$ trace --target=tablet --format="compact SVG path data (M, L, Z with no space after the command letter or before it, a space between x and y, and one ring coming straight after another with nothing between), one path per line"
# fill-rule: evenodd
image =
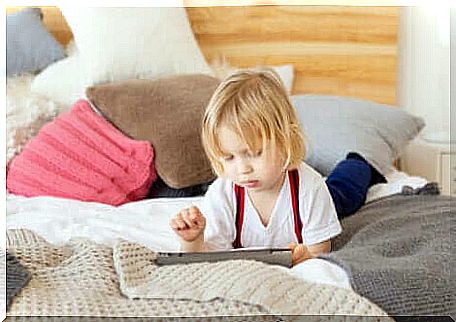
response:
M273 265L278 265L288 267L292 267L292 254L290 248L242 248L237 249L222 251L198 252L160 252L157 254L156 263L158 265L164 265L185 264L203 262L216 262L230 260L253 260L262 262Z

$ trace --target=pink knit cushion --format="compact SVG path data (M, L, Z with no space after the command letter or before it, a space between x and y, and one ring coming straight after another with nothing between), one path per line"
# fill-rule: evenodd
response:
M36 196L52 196L117 205L144 198L147 194L150 186L157 177L153 162L153 149L149 142L133 140L124 135L103 118L94 112L87 101L79 100L68 113L64 113L43 127L37 136L26 145L21 153L13 159L8 168L7 179L7 188L10 193L31 197Z

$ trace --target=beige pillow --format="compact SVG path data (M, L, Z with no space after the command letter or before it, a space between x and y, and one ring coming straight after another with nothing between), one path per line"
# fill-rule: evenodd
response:
M158 174L167 185L173 188L182 188L207 182L215 178L203 149L200 136L203 112L219 82L215 77L199 74L197 75L182 75L154 80L130 80L122 82L98 85L87 88L86 93L87 97L101 113L124 133L137 140L148 140L152 145L156 154L155 165Z

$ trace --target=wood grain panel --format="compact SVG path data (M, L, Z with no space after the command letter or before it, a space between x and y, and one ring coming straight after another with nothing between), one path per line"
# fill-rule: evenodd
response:
M358 97L391 104L396 103L396 67L398 19L399 9L395 7L355 7L333 6L251 6L247 7L198 7L186 8L196 38L208 61L225 60L234 66L247 67L266 65L294 64L295 69L295 81L292 94L316 93Z
M315 6L271 6L193 7L195 1L185 0L190 7L186 8L190 23L200 47L209 63L223 59L233 66L248 67L267 65L294 64L295 70L295 79L292 94L314 93L353 96L395 105L396 100L397 38L399 18L399 7ZM59 10L54 7L42 7L46 26L62 44L67 44L72 38L71 32ZM7 8L7 13L17 10L17 8Z
M396 10L388 7L355 7L333 6L253 6L249 7L221 7L187 8L194 32L198 35L211 40L227 40L234 39L238 41L247 41L251 40L262 41L312 41L335 42L353 42L383 44L395 44L397 28Z

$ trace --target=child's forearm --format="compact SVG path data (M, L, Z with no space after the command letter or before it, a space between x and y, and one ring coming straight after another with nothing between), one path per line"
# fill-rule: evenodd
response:
M186 252L202 252L204 248L204 238L205 237L201 236L191 242L188 242L184 240L181 240L181 251Z

